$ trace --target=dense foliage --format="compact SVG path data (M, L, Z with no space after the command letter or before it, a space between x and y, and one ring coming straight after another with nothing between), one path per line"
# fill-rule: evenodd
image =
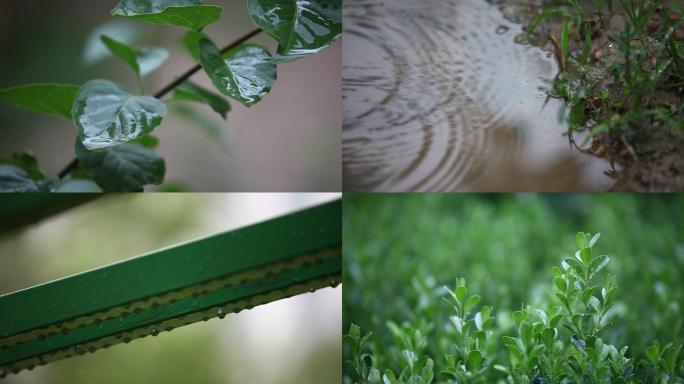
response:
M20 107L69 119L77 127L76 158L55 177L38 172L38 162L29 151L0 160L0 192L76 191L80 192L103 191L141 191L146 184L162 184L165 172L165 160L153 151L159 141L150 135L163 121L167 113L164 97L170 95L172 100L190 101L206 103L225 119L230 106L224 95L249 106L258 102L270 91L276 80L278 64L298 59L317 52L331 45L341 35L341 0L322 0L285 2L273 0L246 0L251 17L258 28L221 49L201 30L220 19L223 7L202 4L200 0L121 0L111 12L113 16L149 23L181 27L188 30L183 40L188 52L199 64L153 95L146 95L143 78L164 63L169 57L168 51L160 47L137 48L98 31L95 37L115 56L132 68L140 87L140 95L107 79L93 79L80 86L65 84L33 84L0 90L0 99ZM265 48L245 42L262 31L279 42L277 54L273 57ZM189 78L202 67L220 94L216 94L191 82Z
M684 256L683 199L679 196L598 195L430 195L403 195L395 196L354 196L344 200L344 275L345 383L683 383L684 365L681 357ZM572 227L604 232L602 237L581 233L570 237Z
M674 102L676 96L681 97L684 78L684 10L679 2L662 0L616 1L572 1L549 1L527 30L531 33L544 34L560 19L562 23L560 36L552 38L558 49L558 56L561 69L555 88L559 95L571 102L572 111L569 117L572 130L590 128L592 135L608 131L631 139L645 118L654 118L673 128L684 129L684 117L681 103ZM667 98L659 97L656 92L671 93L674 97ZM546 29L537 30L541 23L546 23Z

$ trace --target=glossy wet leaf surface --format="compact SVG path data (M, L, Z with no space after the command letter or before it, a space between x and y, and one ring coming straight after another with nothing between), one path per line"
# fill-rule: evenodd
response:
M222 11L222 7L210 5L202 5L199 0L122 0L112 11L112 15L129 18L148 23L180 26L193 30L199 30L219 19Z
M174 89L174 100L182 100L193 101L207 104L217 113L225 119L228 111L230 111L230 106L227 100L223 97L207 90L191 82L186 81Z
M222 56L217 47L210 41L205 39L199 42L200 62L214 85L223 94L239 101L248 106L259 102L270 90L276 79L276 66L272 63L270 54L264 48L254 45L240 45Z
M145 135L159 125L166 114L166 107L161 101L149 96L139 96L131 94L121 86L108 80L92 80L85 84L81 89L74 102L72 112L74 121L79 131L79 136L85 147L91 150L107 148L133 140Z
M76 95L79 90L79 86L62 84L32 84L28 85L15 87L0 90L0 99L26 109L34 111L62 116L71 119L71 106Z
M145 76L157 68L168 59L169 54L166 49L158 47L152 47L141 50L137 50L123 43L109 37L103 34L101 37L102 41L114 55L118 57L128 64L139 76Z
M39 189L35 181L31 178L27 172L17 166L6 164L0 164L0 192L14 193L17 192L39 192Z
M199 48L198 44L200 40L204 39L208 39L207 35L201 32L193 31L188 31L183 38L183 43L186 49L186 50L195 61L199 61Z
M278 55L277 60L291 60L317 52L331 44L341 35L341 0L291 0L287 1L277 0L249 0L248 5L252 18L259 27L279 42Z
M0 164L5 164L12 165L18 167L24 171L34 180L40 180L45 178L46 176L39 166L38 161L31 151L26 150L22 152L13 154L6 158L0 160Z
M161 184L164 178L165 170L165 161L161 156L137 143L127 143L102 151L89 151L77 140L76 147L76 154L86 174L90 176L104 190L108 192L131 192L142 191L145 184Z

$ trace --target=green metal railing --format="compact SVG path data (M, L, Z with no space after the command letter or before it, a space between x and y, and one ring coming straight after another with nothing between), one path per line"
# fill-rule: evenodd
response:
M338 200L250 226L160 250L131 259L5 295L0 297L0 376L78 354L84 354L119 343L173 329L177 327L216 317L223 318L227 314L320 288L337 285L341 278L341 204Z

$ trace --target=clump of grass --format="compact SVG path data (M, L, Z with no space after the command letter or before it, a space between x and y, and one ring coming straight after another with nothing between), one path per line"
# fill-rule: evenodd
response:
M345 338L351 350L351 359L345 362L346 368L345 383L375 384L488 383L678 383L684 382L684 365L679 356L682 347L669 343L662 347L656 340L643 352L646 357L638 360L630 355L628 346L616 346L604 338L605 331L613 325L610 318L618 293L614 277L600 274L611 260L608 256L595 253L594 247L600 236L580 232L575 236L578 249L573 257L564 258L560 267L552 268L553 294L557 300L544 307L549 309L525 307L508 315L516 325L516 334L508 335L497 327L489 306L480 306L481 296L468 294L465 279L459 278L454 289L444 288L443 297L453 311L447 327L451 337L440 340L431 340L423 325L406 323L400 326L388 321L388 326L395 336L395 345L383 348L383 352L397 349L402 358L401 367L385 367L384 373L366 346L372 334L363 335L359 327L352 323ZM430 356L426 347L432 343L442 344L442 348L452 352L443 357Z
M567 119L570 139L574 144L573 135L579 131L589 132L582 145L600 134L608 134L631 151L637 137L657 126L684 131L684 108L681 101L684 96L684 13L681 5L676 1L644 0L599 1L583 4L576 0L568 0L547 5L529 26L528 33L532 34L543 23L558 24L561 17L560 43L553 33L548 37L554 42L561 70L553 88L555 96L564 98L568 103ZM615 22L624 15L624 23Z

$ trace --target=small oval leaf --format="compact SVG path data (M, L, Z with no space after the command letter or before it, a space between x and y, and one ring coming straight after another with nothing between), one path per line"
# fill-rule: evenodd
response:
M214 111L226 119L227 115L230 110L230 105L226 99L219 95L213 93L189 81L186 81L175 88L173 96L174 100L183 100L199 102L208 104Z
M72 112L75 123L79 131L79 137L87 149L91 150L107 148L134 140L147 134L160 124L166 113L166 105L157 99L149 96L137 96L130 93L121 86L108 80L92 80L85 84L78 93L74 102Z
M272 63L270 54L264 48L254 45L241 45L233 49L222 56L217 47L210 40L204 39L199 41L200 62L214 85L221 93L237 100L248 106L252 105L260 101L270 90L276 79L276 66Z

